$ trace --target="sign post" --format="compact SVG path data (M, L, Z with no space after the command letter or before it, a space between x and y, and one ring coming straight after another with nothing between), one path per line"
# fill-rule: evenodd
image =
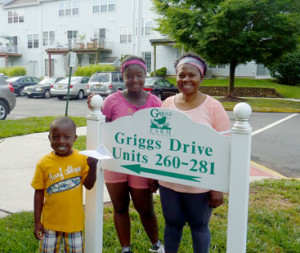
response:
M68 87L67 94L66 105L65 116L68 116L68 111L69 95L70 87L72 72L72 68L75 67L76 67L76 53L74 52L70 52L69 55L69 74Z
M98 161L97 168L97 179L94 186L90 191L86 191L85 206L85 250L87 253L91 252L96 253L102 252L103 236L103 200L104 178L104 173L100 166L101 161ZM87 117L87 149L91 150L97 148L102 142L102 136L101 136L103 124L105 123L105 116L101 113L100 109L102 105L103 99L99 95L95 95L91 103L93 109Z
M114 159L101 160L101 168L134 175L187 185L225 192L229 192L228 232L227 241L227 252L234 253L241 253L246 252L247 223L249 184L251 134L251 128L248 123L251 112L250 106L245 103L240 103L235 107L234 112L237 120L232 130L232 136L224 135L205 125L194 122L184 114L164 108L150 108L138 111L132 117L123 117L109 123L102 124L99 128L92 131L88 129L87 135L89 139L99 135L101 141L97 144L102 144L110 151ZM86 233L93 237L92 241L99 243L101 238L89 232L95 226L86 225ZM86 213L87 220L86 224L92 224L90 213ZM101 201L102 206L94 212L103 214L103 205ZM103 192L103 185L98 190ZM88 253L101 251L87 251Z

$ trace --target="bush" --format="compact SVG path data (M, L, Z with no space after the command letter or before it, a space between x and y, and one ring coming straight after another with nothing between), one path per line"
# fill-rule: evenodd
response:
M281 84L285 84L294 86L298 84L300 84L300 49L292 53L289 53L285 55L281 58L279 62L270 67L271 75Z
M78 67L74 75L77 76L91 76L96 72L113 71L117 70L116 69L115 67L111 65L99 64L97 65L90 65L83 67Z
M1 68L0 69L0 73L4 73L3 74L11 77L16 76L21 76L26 75L26 69L24 67L16 66L17 67L13 67L7 68L9 67Z
M161 77L165 77L167 72L167 68L166 67L162 67L162 68L156 70L156 76ZM154 76L154 72L151 72L150 75L151 77Z

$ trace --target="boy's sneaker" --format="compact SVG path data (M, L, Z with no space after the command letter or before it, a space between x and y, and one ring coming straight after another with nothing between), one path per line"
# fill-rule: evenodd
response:
M132 253L131 248L129 247L124 246L126 247L122 247L122 253Z
M164 247L162 243L161 245L161 243L159 240L156 244L152 245L152 248L148 250L151 252L161 253L165 253Z

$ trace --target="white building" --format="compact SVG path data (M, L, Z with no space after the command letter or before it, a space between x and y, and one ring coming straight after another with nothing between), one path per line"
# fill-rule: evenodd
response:
M99 63L107 63L119 65L121 57L130 54L142 56L146 61L149 74L155 68L167 67L167 75L174 75L174 61L180 56L181 50L173 47L174 43L152 29L155 25L156 14L152 10L152 0L66 0L62 1L52 0L0 0L0 37L5 38L8 45L0 49L0 67L22 66L27 69L27 74L39 77L50 75L59 76L68 74L67 63L67 55L70 50L76 52L78 57L78 65L82 66ZM256 77L262 74L268 76L264 68L251 62L250 64L237 66L236 76ZM212 75L223 76L229 76L229 66L217 66L211 69ZM154 60L154 50L157 54ZM51 60L51 68L48 67Z

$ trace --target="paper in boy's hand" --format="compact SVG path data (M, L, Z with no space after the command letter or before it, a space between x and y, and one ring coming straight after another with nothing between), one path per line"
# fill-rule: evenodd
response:
M96 150L88 150L80 151L79 153L84 155L87 156L95 158L99 160L108 159L114 158L113 157L112 155L102 144L98 146Z

